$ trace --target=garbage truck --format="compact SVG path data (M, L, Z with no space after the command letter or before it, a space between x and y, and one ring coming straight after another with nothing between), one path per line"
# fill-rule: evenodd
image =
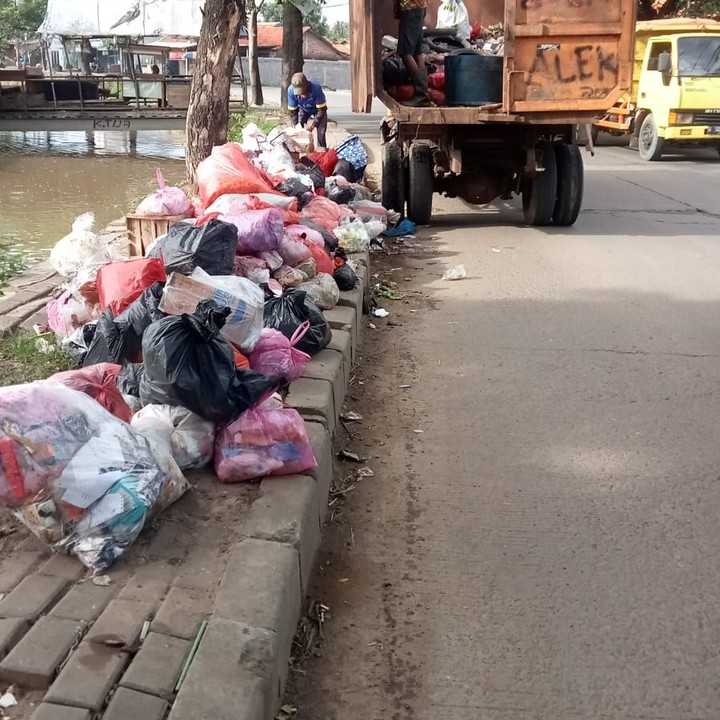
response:
M708 19L674 18L670 19L638 22L636 28L633 84L630 93L622 97L594 126L595 138L599 129L616 135L629 135L631 148L636 149L644 161L659 161L667 151L689 146L713 148L720 153L720 22Z
M382 187L384 203L421 225L430 222L434 192L480 205L499 197L521 194L525 223L536 226L571 226L578 217L583 197L583 162L577 143L577 126L588 127L631 90L636 0L465 0L471 24L487 27L503 24L504 53L497 61L497 82L495 88L487 68L478 64L491 59L463 46L446 54L446 76L450 68L447 58L463 53L479 56L462 58L469 66L454 62L465 75L452 78L457 94L444 105L425 107L403 103L390 94L383 81L383 64L386 54L384 36L398 37L398 21L388 0L350 0L353 111L368 112L375 97L389 109L383 125ZM429 0L425 24L433 29L439 0ZM478 99L484 85L489 88L484 101ZM481 68L474 74L473 62Z

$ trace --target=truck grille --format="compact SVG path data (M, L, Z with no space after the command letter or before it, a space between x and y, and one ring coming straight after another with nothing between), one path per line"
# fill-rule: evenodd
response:
M720 111L716 112L695 112L693 115L693 125L720 125Z

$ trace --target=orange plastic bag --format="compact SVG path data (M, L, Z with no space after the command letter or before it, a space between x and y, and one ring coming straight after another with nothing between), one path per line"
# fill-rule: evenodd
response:
M149 287L156 282L165 282L166 276L163 260L156 258L142 258L134 260L115 262L102 266L98 272L96 281L99 300L101 310L109 309L114 317L122 312Z
M200 197L203 207L207 207L223 194L233 194L273 193L274 189L270 180L263 172L250 163L240 146L234 142L212 148L211 155L200 163L197 168L196 175Z
M310 251L313 258L315 260L317 273L324 273L332 275L335 269L333 261L326 251L311 241L306 239L303 240Z

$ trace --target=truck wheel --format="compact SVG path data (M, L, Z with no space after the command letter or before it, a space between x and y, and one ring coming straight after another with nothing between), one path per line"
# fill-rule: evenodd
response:
M527 225L544 226L551 224L557 196L557 170L555 150L552 144L544 141L540 146L542 150L542 163L544 170L526 178L524 182L522 191L524 220Z
M402 148L397 142L393 141L383 145L382 158L382 203L385 208L393 210L403 215L405 211L405 177L403 165Z
M652 113L648 113L644 119L640 128L638 139L638 149L640 157L644 160L649 161L657 161L661 159L663 151L664 139L659 136L656 124Z
M560 226L570 226L574 224L579 214L582 202L584 185L584 170L582 156L577 145L561 143L555 145L555 150L557 170L557 195L553 215L554 224Z
M425 225L429 223L432 215L432 200L434 187L433 178L433 162L431 148L426 144L414 143L410 146L409 161L409 181L408 204L408 218L419 225Z

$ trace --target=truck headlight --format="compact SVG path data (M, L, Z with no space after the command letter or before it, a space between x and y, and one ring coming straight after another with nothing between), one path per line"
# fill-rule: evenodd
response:
M689 125L693 124L693 113L689 112L670 111L669 116L669 125Z

